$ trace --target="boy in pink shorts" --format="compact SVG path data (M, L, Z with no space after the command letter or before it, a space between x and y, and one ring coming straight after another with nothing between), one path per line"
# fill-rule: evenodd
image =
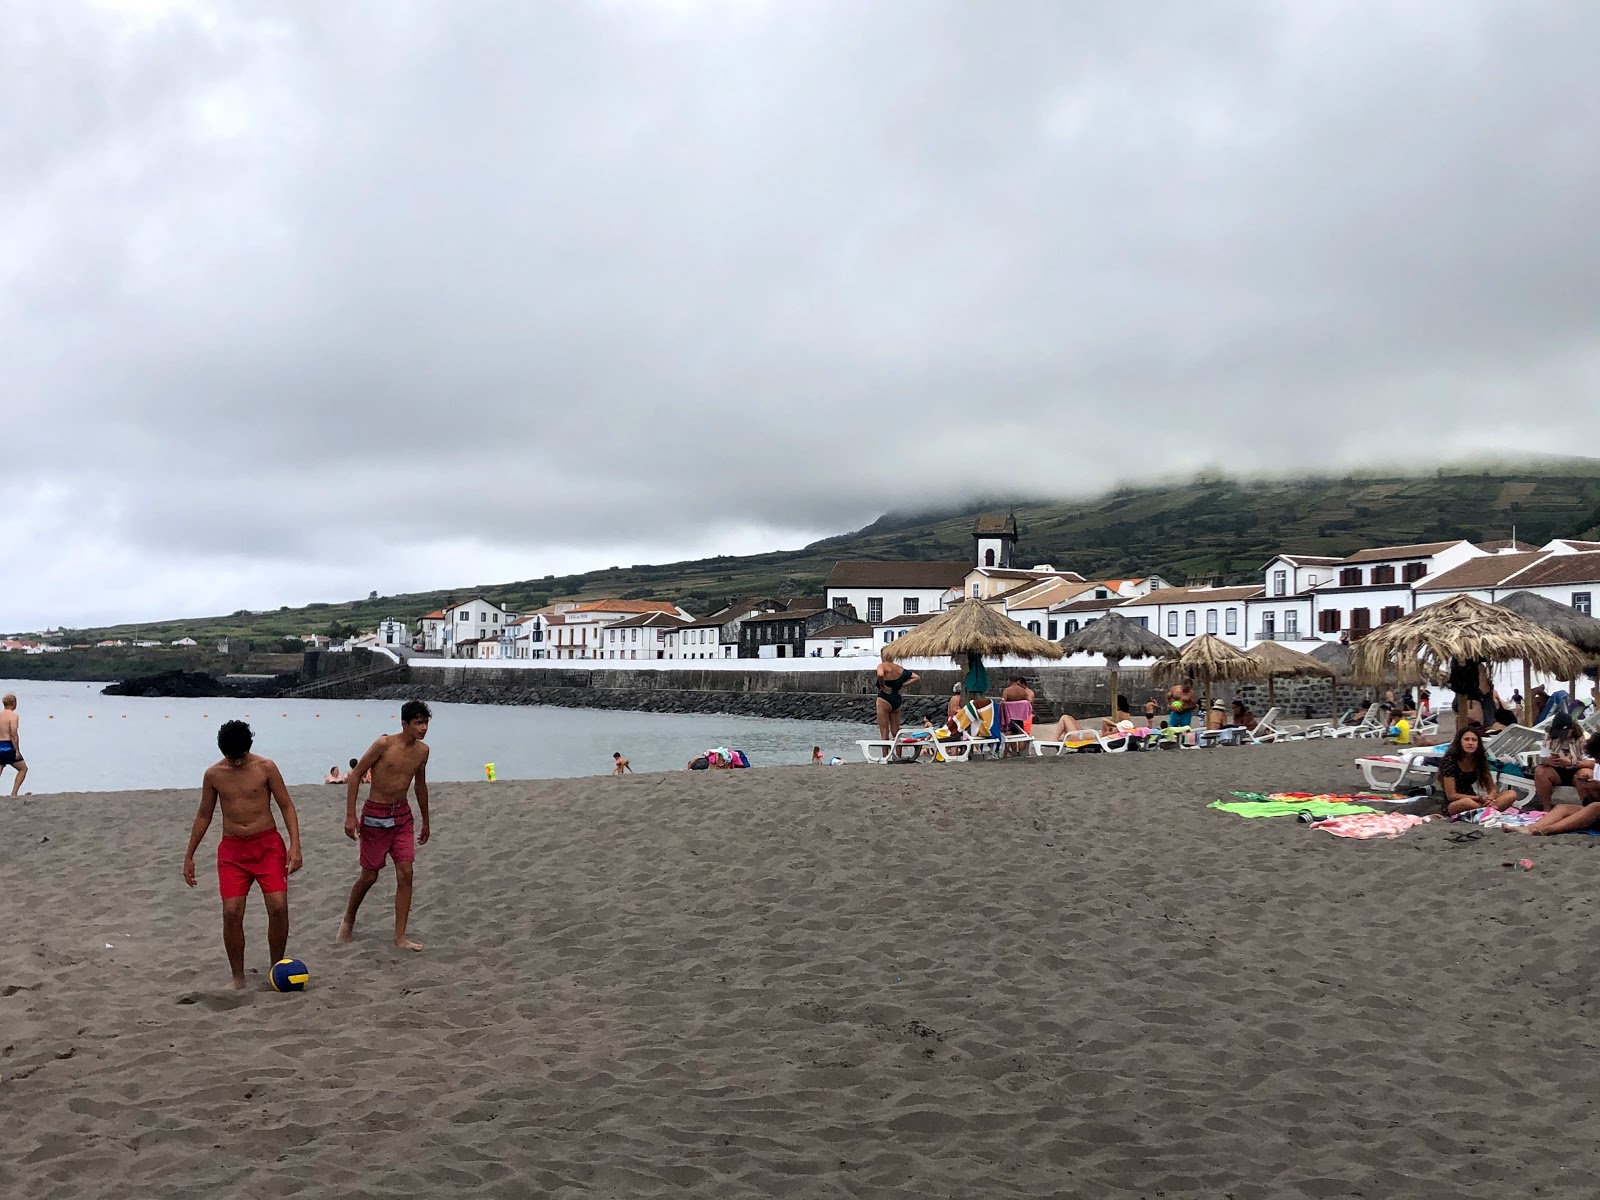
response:
M259 883L268 915L269 963L275 963L284 957L288 932L287 877L302 867L297 814L278 768L272 761L250 753L254 738L248 724L231 720L220 727L217 740L224 758L204 772L202 796L183 862L183 879L190 888L197 886L194 856L209 827L219 801L223 816L223 834L217 849L217 866L223 913L223 939L232 974L230 989L244 988L244 913L251 884ZM270 807L277 802L290 837L287 848L277 829Z
M364 897L377 880L387 858L394 861L396 880L394 944L403 949L421 951L422 945L407 938L416 847L429 841L429 798L424 770L430 750L424 741L432 714L422 701L406 701L401 710L402 732L380 737L352 769L347 780L346 836L359 842L361 873L352 889L337 939L341 943L352 941L356 916ZM357 803L361 779L370 773L371 783L368 799L357 818ZM417 831L408 798L414 780L422 827Z

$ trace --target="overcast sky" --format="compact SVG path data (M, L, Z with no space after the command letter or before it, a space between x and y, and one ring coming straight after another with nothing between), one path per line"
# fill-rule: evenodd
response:
M918 0L260 3L9 1L0 28L0 452L6 519L0 563L0 629L211 613L798 545L901 508L1004 488L1063 495L1204 467L1278 471L1391 461L1422 467L1507 446L1581 454L1600 409L1600 4L1528 2Z

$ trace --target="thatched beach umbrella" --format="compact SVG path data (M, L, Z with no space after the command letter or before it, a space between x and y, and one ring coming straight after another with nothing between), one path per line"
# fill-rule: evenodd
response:
M1117 613L1110 613L1091 622L1060 641L1063 654L1084 653L1101 654L1110 673L1111 711L1118 711L1118 677L1121 659L1144 657L1162 659L1176 655L1178 651L1174 645L1142 625Z
M1311 655L1292 649L1274 641L1264 641L1246 653L1246 657L1255 660L1268 683L1270 704L1275 702L1275 679L1279 677L1316 677L1332 679L1334 675L1333 669Z
M1584 655L1571 644L1504 607L1461 595L1422 608L1377 628L1357 643L1352 656L1357 678L1376 684L1392 671L1402 683L1449 683L1453 667L1466 669L1480 663L1498 663L1522 660L1533 669L1562 678L1574 678L1584 668ZM1461 689L1456 689L1457 729L1465 727L1468 701Z
M1061 646L1032 633L1016 622L981 602L967 601L931 618L912 631L892 641L884 648L883 657L896 661L909 658L964 657L971 658L1011 656L1054 659L1062 657Z
M1334 679L1330 685L1332 713L1335 722L1339 716L1338 694L1337 692L1338 680L1351 677L1354 673L1351 649L1347 644L1335 642L1324 642L1311 652L1309 656L1328 667Z
M1570 643L1591 658L1600 656L1600 621L1558 602L1528 591L1517 591L1498 601L1496 606L1504 608ZM1533 724L1531 676L1532 669L1524 659L1524 722ZM1568 679L1568 692L1575 692L1575 677Z
M1241 651L1212 634L1203 634L1190 640L1176 656L1157 663L1151 673L1158 682L1171 684L1191 679L1203 680L1205 705L1209 708L1211 683L1216 680L1229 679L1239 682L1255 681L1262 678L1258 664Z

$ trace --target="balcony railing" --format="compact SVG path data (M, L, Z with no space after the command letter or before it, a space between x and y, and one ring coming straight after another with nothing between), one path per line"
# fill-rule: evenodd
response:
M1267 641L1288 642L1305 640L1310 641L1317 640L1314 635L1304 634L1296 629L1277 629L1275 630L1260 630L1255 633L1252 640L1259 641Z

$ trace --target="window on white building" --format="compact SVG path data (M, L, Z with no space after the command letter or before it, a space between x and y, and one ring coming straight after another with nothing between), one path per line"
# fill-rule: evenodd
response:
M979 598L980 594L980 586L977 582L971 585L971 592L972 598Z
M1054 620L1049 620L1047 626L1047 637L1051 640L1055 640L1060 636L1058 632L1058 622Z
M1196 634L1196 610L1187 610L1185 614L1185 636L1193 636Z
M1289 609L1284 612L1284 631L1286 638L1293 639L1298 638L1298 609Z
M869 597L866 602L867 614L866 620L870 624L877 624L883 621L883 597Z
M470 620L470 613L464 610L459 613L458 619L464 622Z
M1238 632L1238 610L1235 608L1228 608L1225 612L1225 632L1230 635L1236 635Z
M1040 634L1040 624L1037 620L1028 622L1027 628L1030 632L1036 635Z
M1287 570L1275 570L1273 580L1273 595L1282 597L1287 594Z
M1174 637L1178 635L1178 624L1179 618L1176 610L1168 613L1167 630L1168 637Z
M1592 615L1591 608L1591 592L1573 592L1571 596L1571 607L1577 612L1587 616Z
M1206 633L1215 635L1218 631L1218 610L1209 608L1206 612Z
M1308 576L1308 586L1315 587L1318 585L1320 580L1318 574L1313 573Z
M919 615L919 598L905 598L903 601L903 615Z

